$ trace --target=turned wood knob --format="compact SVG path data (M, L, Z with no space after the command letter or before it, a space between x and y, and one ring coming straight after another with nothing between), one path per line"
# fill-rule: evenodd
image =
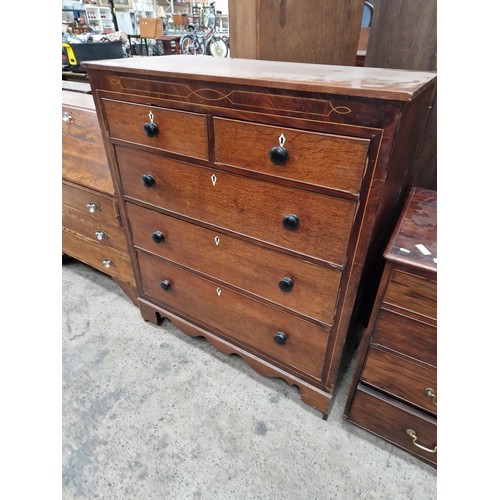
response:
M282 223L283 227L287 230L296 230L299 225L300 221L297 215L293 214L288 214L290 215L286 215L282 220Z
M286 343L287 339L287 335L283 332L276 332L273 338L276 343L280 345L284 345Z
M154 242L159 244L163 242L165 238L162 232L160 231L154 231L151 236L151 237Z
M288 277L283 277L278 281L278 285L280 289L284 292L290 292L294 284L294 282L292 278Z
M153 121L144 123L143 129L145 134L149 137L155 137L158 133L158 127Z
M269 158L271 162L275 165L282 165L286 162L288 155L288 154L286 150L283 146L277 146L272 148L269 152Z
M154 185L155 181L154 177L150 174L143 174L141 177L141 181L144 186L148 188L150 188Z
M171 283L167 280L162 280L160 283L160 287L164 290L169 290L171 286Z

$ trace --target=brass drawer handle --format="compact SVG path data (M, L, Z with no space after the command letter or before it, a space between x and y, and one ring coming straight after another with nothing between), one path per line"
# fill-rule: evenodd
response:
M432 403L436 406L437 406L437 397L433 389L429 387L428 387L424 389L424 394L429 398L430 398Z
M103 231L99 230L95 232L95 238L99 241L103 241L106 236L107 238L107 234Z
M67 112L64 112L63 117L64 118L62 118L64 122L71 122L72 118L71 114Z
M434 447L434 449L430 449L417 443L418 438L415 431L411 429L407 429L406 431L408 435L412 438L413 444L420 449L430 453L436 453L437 451L437 446Z
M110 267L116 264L111 260L109 259L103 259L102 263L105 268L107 269L112 268Z

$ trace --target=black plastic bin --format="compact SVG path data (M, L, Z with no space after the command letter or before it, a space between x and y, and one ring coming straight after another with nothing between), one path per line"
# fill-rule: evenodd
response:
M125 54L122 42L116 41L118 42L96 42L67 44L63 43L63 49L65 49L69 64L72 71L77 72L86 72L80 66L81 63L85 61L124 58Z

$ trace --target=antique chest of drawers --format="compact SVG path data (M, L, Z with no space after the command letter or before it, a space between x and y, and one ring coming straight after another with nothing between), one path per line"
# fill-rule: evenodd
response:
M412 154L429 111L429 103L435 87L435 74L230 59L178 55L167 58L139 58L85 63L97 107L125 225L139 291L139 307L144 319L159 324L165 317L189 336L202 336L223 352L237 354L264 376L280 377L299 388L302 400L327 417L361 278L369 254L381 253L389 235L385 234L402 204L412 173Z
M137 304L137 291L119 208L114 195L114 189L101 132L89 83L79 82L63 82L62 99L62 248L63 254L81 261L109 275L118 283L133 302Z
M355 373L345 410L345 417L350 421L382 437L434 466L437 464L437 351L436 347L437 337L436 325L437 317L437 224L436 219L437 197L435 191L413 188L391 239L384 254L386 263L371 319L359 349Z

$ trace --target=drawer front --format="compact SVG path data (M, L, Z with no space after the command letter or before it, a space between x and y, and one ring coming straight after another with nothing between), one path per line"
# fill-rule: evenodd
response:
M393 269L390 280L385 293L384 302L434 319L437 319L437 285L436 281L432 281L397 269Z
M111 138L118 139L174 153L202 159L208 159L208 145L207 120L205 115L136 104L107 100L102 100ZM147 136L144 129L145 124L150 124L152 120L157 128L157 134L152 137Z
M170 309L181 314L198 323L216 331L245 347L255 350L304 372L319 380L326 348L327 336L324 330L308 322L238 293L215 281L205 279L171 265L161 259L138 252L138 260L141 273L143 292L152 299ZM279 331L287 336L284 344L279 344L273 339ZM165 279L171 286L165 291L161 286Z
M343 191L358 195L365 167L370 140L344 137L237 121L219 118L214 118L215 152L215 162L266 173L270 175ZM286 152L286 159L283 164L273 164L269 156L272 149L279 147L282 134L281 143ZM273 154L280 153L273 149Z
M62 175L64 179L105 193L114 194L114 189L109 169L102 136L96 113L95 111L79 109L63 105L62 110L63 114L62 131Z
M359 384L353 399L348 419L384 439L404 449L412 454L433 465L437 465L437 420L421 412L412 409ZM409 434L409 430L414 431L413 437Z
M356 203L310 192L286 187L263 181L258 181L227 173L124 148L116 147L121 179L125 196L180 214L285 248L343 266L356 207ZM284 229L283 220L293 219L292 215L298 217L298 226L294 229ZM140 180L144 173L155 179L152 187L145 187Z
M103 246L110 246L121 250L125 253L127 248L123 229L117 224L115 219L111 222L100 220L96 220L90 217L88 213L63 205L62 208L62 223L63 227L80 234L90 239L94 239L98 243Z
M400 315L382 308L379 312L371 342L373 344L377 344L383 346L411 357L433 366L437 366L437 331L435 326Z
M387 352L371 346L368 351L360 378L364 382L381 390L395 397L399 398L420 408L436 414L437 410L437 377L436 370L398 355Z
M127 204L127 214L131 225L133 240L135 246L201 272L218 280L228 283L327 324L331 324L341 275L339 271L316 265L294 257L258 246L252 243L173 218L132 204Z
M118 227L118 222L115 209L115 201L114 197L82 189L63 183L62 190L62 202L67 210L77 211L87 216L89 221L93 221L98 224L104 224L108 226L114 225Z
M70 231L62 229L62 249L63 253L75 258L104 273L135 286L132 268L128 254L110 246L104 246L99 244L99 242L85 238ZM105 265L109 261L109 268Z

